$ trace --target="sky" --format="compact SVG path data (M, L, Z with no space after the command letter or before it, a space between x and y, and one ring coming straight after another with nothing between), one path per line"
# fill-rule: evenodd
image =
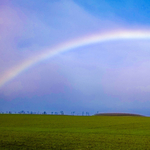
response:
M87 112L92 115L98 112L101 113L114 112L135 113L150 116L150 63L150 38L144 37L135 38L140 33L149 35L150 31L150 2L147 0L100 0L88 0L84 1L80 0L6 0L0 0L0 112L4 112L9 111L14 112L25 111L42 113L45 110L47 113L64 111L65 114L70 114L74 111L77 116ZM92 37L98 36L103 38L107 35L113 36L117 34L122 35L134 34L134 38L118 38L111 40L107 39L103 42L90 43ZM24 63L27 66L23 67Z

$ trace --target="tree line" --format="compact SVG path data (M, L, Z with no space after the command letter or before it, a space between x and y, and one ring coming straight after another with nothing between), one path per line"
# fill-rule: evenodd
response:
M65 115L65 114L64 111L57 112L53 112L53 110L51 113L47 113L46 111L41 112L27 111L21 110L23 111L16 112L8 111L4 112L0 112L0 114L37 114L50 115ZM89 116L90 115L89 112L82 112L81 116L82 115L83 116ZM75 115L79 115L79 114L74 111L72 111L71 114L73 117ZM68 114L67 114L66 115L70 115Z

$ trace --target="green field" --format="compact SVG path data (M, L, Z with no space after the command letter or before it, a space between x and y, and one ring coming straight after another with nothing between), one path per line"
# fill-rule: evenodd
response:
M75 150L87 150L91 149L95 150L119 150L117 149L124 150L150 150L150 117L116 116L81 116L74 116L40 115L34 115L4 114L0 114L0 150L8 149L9 150L13 150L18 149L22 150L29 149L27 150L34 149L40 150L45 149L64 150L62 149Z

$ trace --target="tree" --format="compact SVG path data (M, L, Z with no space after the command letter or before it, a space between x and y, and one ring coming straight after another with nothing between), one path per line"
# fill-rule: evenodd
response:
M43 113L43 114L47 114L45 110Z
M84 112L82 112L82 116L84 116Z
M89 116L89 112L86 112L86 116Z
M62 111L59 112L61 113L59 114L64 115L64 112Z
M75 113L75 111L73 111L72 114L73 116Z
M12 114L11 110L10 112L9 110L9 114Z
M25 111L21 110L23 111L17 112L20 114L25 114Z

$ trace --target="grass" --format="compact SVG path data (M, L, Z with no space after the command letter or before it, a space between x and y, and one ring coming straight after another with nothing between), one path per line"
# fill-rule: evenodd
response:
M136 117L130 116L84 116L73 116L39 115L34 115L4 114L0 114L0 150L32 150L36 149L41 150L45 149L62 150L124 150L150 150L150 118L137 116Z

